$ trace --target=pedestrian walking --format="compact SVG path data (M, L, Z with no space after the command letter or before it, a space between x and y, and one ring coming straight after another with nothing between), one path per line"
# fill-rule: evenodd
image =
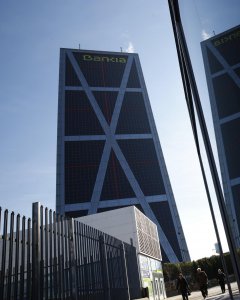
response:
M217 275L219 285L220 285L222 292L223 293L225 293L225 275L220 268L219 270L218 268L218 277Z
M208 279L207 275L203 270L202 272L201 268L198 268L197 271L197 281L199 285L199 288L201 292L204 299L207 297L208 293Z
M183 275L184 274L180 273L179 274L177 281L177 290L181 293L182 297L183 300L188 300L188 295L189 287L187 281Z

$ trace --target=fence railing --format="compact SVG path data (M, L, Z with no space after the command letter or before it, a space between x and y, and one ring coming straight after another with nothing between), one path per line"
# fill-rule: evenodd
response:
M32 220L9 212L0 208L0 249L0 300L32 299L36 300L71 299L76 300L81 299L92 300L96 299L113 300L137 299L140 295L140 285L136 251L134 247L89 226L72 219L67 219L46 208L45 209L38 203L33 203Z

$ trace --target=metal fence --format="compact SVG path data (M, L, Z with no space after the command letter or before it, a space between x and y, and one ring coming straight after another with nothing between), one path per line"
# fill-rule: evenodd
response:
M67 219L43 207L38 203L33 203L32 220L14 214L0 208L0 290L0 299L30 299L34 300L47 299L54 299L119 300L140 298L140 281L137 262L136 251L134 247L104 233L72 219Z

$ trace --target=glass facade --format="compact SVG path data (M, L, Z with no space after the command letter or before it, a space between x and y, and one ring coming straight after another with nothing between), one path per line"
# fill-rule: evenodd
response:
M118 92L108 91L93 91L93 94L104 116L106 120L109 125L111 124L112 117L116 102L118 94Z
M232 29L224 33L217 36L217 37L212 39L212 43L219 53L224 59L227 63L231 67L239 63L240 42L240 28L239 26L237 27Z
M66 91L65 94L65 136L94 135L101 135L104 133L102 128L96 115L84 91Z
M147 114L142 93L132 92L126 92L124 97L122 106L116 132L118 134L132 134L145 133L149 133L151 132Z
M141 187L142 190L145 196L158 195L165 194L165 190L162 177L157 158L155 149L154 144L152 139L146 139L142 140L119 140L118 142L123 153L132 171Z
M213 74L222 70L223 70L223 66L217 59L209 49L205 49L207 50L207 55L209 63L209 66L211 74Z
M102 190L101 196L101 200L121 199L124 198L132 198L136 196L133 191L129 182L116 156L112 150L111 149L110 159L109 157L108 165Z
M171 213L170 208L168 202L164 201L163 201L159 203L152 203L150 204L151 208L159 222L160 223L163 230L169 238L169 241L174 249L177 249L177 254L180 259L181 256L181 252L179 246L177 235L177 231L173 230L174 226L173 221L171 217ZM162 250L162 255L166 257L166 253Z
M65 177L65 203L68 204L85 202L91 199L99 165L103 149L104 142L100 141L87 141L81 142L75 141L73 142L65 142L65 173L64 171Z
M138 74L135 61L133 61L133 62L129 76L127 87L128 88L139 88L141 87Z
M80 81L77 76L71 63L70 62L68 57L66 57L65 68L65 85L68 86L81 86Z
M240 247L240 221L239 204L240 198L239 194L240 174L240 101L240 73L239 69L240 58L239 54L240 48L240 26L238 26L202 42L202 49L208 85L211 105L218 150L222 177L226 202L233 230L233 236L238 237L235 241L237 247Z
M181 232L183 239L175 240L177 228L173 219L180 220L173 195L170 191L170 183L168 178L163 156L155 127L150 105L139 61L138 54L88 51L61 49L61 62L64 69L60 71L60 86L62 92L59 96L57 172L57 211L71 217L75 217L114 209L134 204L155 223L164 230L167 239L161 244L165 260L175 262L183 260L190 260L183 232ZM157 197L165 197L169 211L160 202L156 202ZM183 258L179 252L178 241L188 255ZM159 210L163 212L159 215L154 211ZM168 190L164 187L168 183ZM172 228L167 228L166 224Z
M69 211L65 213L65 216L69 218L75 218L85 216L88 214L88 210L80 210L78 211Z
M229 175L230 179L239 178L240 178L240 118L233 120L222 125L221 124L222 130L222 134L224 147L227 163Z
M225 74L213 78L213 88L215 92L217 109L218 109L219 118L223 118L233 114L235 113L239 113L240 111L240 90L236 83L233 79L232 77L225 73Z
M89 86L94 87L120 87L121 82L123 77L123 73L127 62L127 56L119 55L115 55L109 54L105 55L97 53L93 54L94 53L74 52L74 56L84 76L87 81Z
M232 187L232 191L234 206L235 207L236 219L235 218L234 223L238 223L237 224L239 223L235 221L240 220L240 184L238 185L236 185ZM240 230L240 226L238 224L238 229Z

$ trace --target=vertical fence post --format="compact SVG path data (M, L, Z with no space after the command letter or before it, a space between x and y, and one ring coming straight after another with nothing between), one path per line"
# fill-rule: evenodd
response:
M18 278L19 272L19 258L20 250L19 246L20 240L20 216L18 213L17 217L16 230L16 234L15 251L15 276L14 274L15 280L14 297L14 299L17 299L18 297L18 288L19 282Z
M3 233L2 240L3 238L2 245L2 258L1 269L0 286L0 299L4 299L5 283L5 275L6 261L6 257L7 253L6 251L8 236L7 236L8 218L8 210L5 210L4 214L3 227Z
M26 239L25 225L26 219L23 215L22 222L22 228L21 249L21 259L20 276L20 300L22 300L24 297L24 280L25 262L25 254L26 242L25 237Z
M33 203L32 210L32 300L39 300L40 298L40 285L39 287L40 279L40 243L39 245L40 237L40 202L35 202L37 203Z
M103 234L102 236L101 234L99 237L99 242L100 258L102 270L103 285L104 293L104 299L107 300L111 300L110 285L108 269L107 255L106 251L106 247Z
M27 287L26 291L27 293L27 299L31 299L32 283L32 278L31 265L32 267L31 258L31 245L32 247L31 240L31 225L32 223L30 218L28 218L27 225L27 279L26 283Z
M45 208L45 300L48 300L49 294L49 254L48 256L49 250L49 231L48 212L48 208Z
M120 250L122 262L123 270L123 278L126 294L126 299L130 299L129 283L128 280L128 271L126 262L126 258L125 247L124 243L122 242L120 246Z
M74 234L74 220L73 218L68 221L69 245L69 251L70 269L70 276L71 284L70 282L72 299L77 300L78 298L78 292L77 273L77 269L75 253L76 253L76 248Z
M10 300L12 295L12 272L13 254L13 250L14 244L13 246L14 240L14 212L11 213L10 224L10 230L9 241L8 258L8 272L7 289L7 300Z
M40 241L40 246L39 244L40 250L40 283L39 281L40 287L40 299L43 299L44 287L44 260L43 245L44 247L43 240L44 228L43 211L43 206L40 206Z

